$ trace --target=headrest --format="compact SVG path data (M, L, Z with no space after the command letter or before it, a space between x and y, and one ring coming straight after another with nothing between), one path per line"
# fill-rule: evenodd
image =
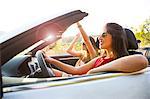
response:
M136 50L134 49L138 49L138 46L136 38L133 32L129 29L125 28L125 30L127 37L128 44L127 48L128 50L132 49Z

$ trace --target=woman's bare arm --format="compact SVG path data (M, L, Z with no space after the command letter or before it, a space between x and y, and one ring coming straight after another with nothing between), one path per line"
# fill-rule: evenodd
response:
M48 62L57 66L67 73L75 75L79 75L87 73L93 66L97 58L96 58L85 64L81 66L77 67L71 66L73 65L66 64L57 60L52 58L47 57L44 59Z
M82 53L73 49L75 45L75 44L80 36L79 32L75 37L66 51L70 54L77 57L81 57L82 55Z
M128 72L135 72L143 69L147 67L148 65L148 61L145 56L141 55L129 55L131 56L126 56L115 60L111 62L101 66L97 68L95 68L89 71L88 74L101 72L104 71L113 71Z
M92 43L91 43L89 38L85 31L84 30L79 22L78 21L77 25L81 33L84 40L86 46L89 52L91 59L95 58L97 55L96 56L96 51L92 45Z

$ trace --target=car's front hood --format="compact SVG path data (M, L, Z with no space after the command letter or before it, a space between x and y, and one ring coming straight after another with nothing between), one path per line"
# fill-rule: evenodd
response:
M84 17L88 15L87 13L83 12L79 11L81 10L76 10L58 17L57 17L53 19L36 26L30 29L25 31L26 32L20 33L20 34L5 41L1 41L0 44L1 49L0 51L1 55L0 56L1 66L13 57L22 51L39 41L45 39L49 34L55 35L55 39L52 40L48 43L52 43L59 39L59 38L66 29L71 25L79 21L84 18Z

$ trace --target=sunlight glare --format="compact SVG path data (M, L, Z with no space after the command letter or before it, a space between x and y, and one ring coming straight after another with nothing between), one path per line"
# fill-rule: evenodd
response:
M46 41L52 40L56 37L54 35L50 34L47 38L43 39Z

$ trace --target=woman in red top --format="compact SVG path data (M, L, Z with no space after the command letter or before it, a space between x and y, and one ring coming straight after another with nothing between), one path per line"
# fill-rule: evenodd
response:
M104 31L100 37L99 35L99 39L100 45L102 49L106 49L108 51L108 55L106 56L100 56L93 59L87 63L81 66L77 67L72 66L61 62L52 58L46 57L46 61L57 66L62 69L65 73L75 75L80 75L88 73L93 73L103 71L115 71L130 72L137 71L142 69L146 67L148 63L145 57L141 55L136 55L128 56L128 52L126 46L127 46L126 39L126 35L123 29L119 24L115 23L107 23L105 26L103 31ZM53 69L55 75L58 76L62 76L64 73L61 71ZM82 28L80 25L79 28ZM119 58L122 57L124 57L123 58ZM125 57L122 56L127 56ZM120 59L117 59L118 58ZM115 61L112 61L113 60ZM133 60L135 61L132 61Z

